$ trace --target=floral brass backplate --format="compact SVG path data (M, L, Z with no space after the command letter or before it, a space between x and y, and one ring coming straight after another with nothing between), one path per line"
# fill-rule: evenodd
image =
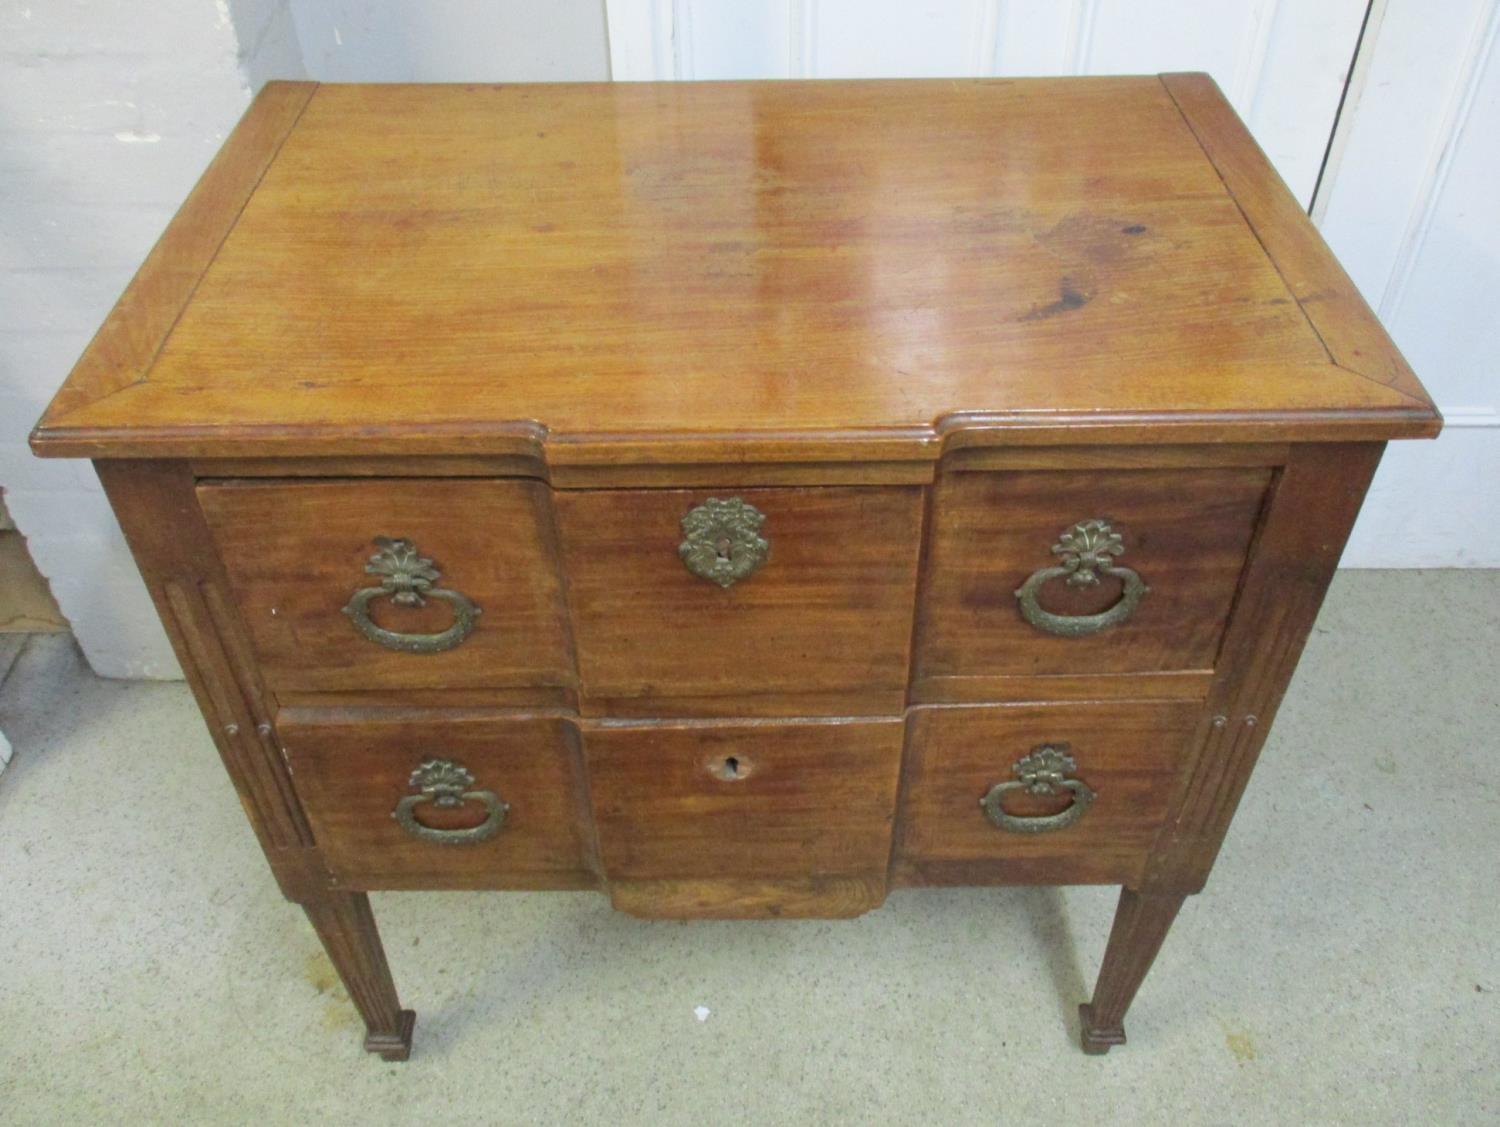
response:
M424 761L411 775L409 786L421 793L402 797L391 815L405 831L418 839L444 845L475 844L492 838L504 825L510 806L491 790L474 790L475 777L461 764L447 759L430 759ZM477 826L459 829L439 829L421 823L416 817L417 808L429 803L440 809L455 809L467 803L478 803L486 812L485 820Z
M768 560L770 549L769 542L758 534L766 519L764 514L739 498L710 498L688 512L680 522L685 539L679 546L679 554L689 571L726 589L754 572Z
M1082 637L1123 623L1131 617L1142 599L1150 590L1137 572L1116 562L1125 550L1122 536L1105 519L1091 519L1076 523L1064 531L1051 550L1059 558L1060 564L1035 571L1015 593L1023 618L1037 629L1061 637ZM1038 598L1039 590L1051 580L1062 579L1066 586L1078 588L1099 585L1101 575L1116 579L1122 583L1122 594L1115 604L1100 613L1084 615L1063 615L1050 612L1041 607Z
M366 573L380 577L380 585L358 589L343 610L364 637L387 648L409 653L426 654L439 653L459 645L471 633L481 609L461 592L435 587L441 576L431 559L422 556L414 544L407 539L378 536L373 540L377 550L365 566ZM421 634L402 633L379 626L370 616L371 602L384 597L394 605L404 607L422 607L430 597L445 602L453 609L454 620L451 626L439 633Z
M1042 744L1012 765L1014 779L994 784L979 801L985 815L997 828L1011 832L1031 834L1065 829L1079 820L1097 796L1086 783L1072 776L1076 769L1076 762L1067 743ZM1002 799L1010 791L1022 791L1031 795L1050 796L1068 792L1072 797L1072 803L1059 813L1048 815L1018 816L1003 810Z

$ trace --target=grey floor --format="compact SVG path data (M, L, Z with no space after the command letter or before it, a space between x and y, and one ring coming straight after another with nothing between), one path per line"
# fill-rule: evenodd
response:
M1127 1022L1130 1044L1098 1059L1077 1051L1075 1008L1097 968L1115 897L1108 889L902 892L857 922L648 923L617 915L595 894L384 894L374 898L403 1000L419 1011L414 1059L396 1066L363 1055L353 1011L299 911L279 898L184 686L97 681L62 638L30 641L0 688L0 724L17 748L0 781L0 1122L238 1122L725 1123L1474 1123L1500 1120L1500 645L1500 572L1341 573L1208 889L1185 908Z

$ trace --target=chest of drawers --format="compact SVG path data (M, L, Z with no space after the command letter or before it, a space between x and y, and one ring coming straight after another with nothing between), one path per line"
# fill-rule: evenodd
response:
M1092 1053L1123 1041L1123 1016L1183 900L1203 885L1387 439L1434 436L1441 422L1429 399L1210 80L1181 75L1130 79L489 87L269 85L233 134L110 316L34 433L38 454L92 457L281 890L305 909L368 1027L367 1048L396 1060L410 1052L414 1015L400 1007L365 894L379 889L598 889L628 913L675 917L856 916L906 885L1119 884L1121 903L1081 1038Z

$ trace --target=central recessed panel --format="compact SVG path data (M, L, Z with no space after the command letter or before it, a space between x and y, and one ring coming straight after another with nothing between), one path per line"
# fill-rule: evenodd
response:
M591 799L603 863L617 906L640 915L852 915L875 906L884 898L902 743L902 721L888 720L793 723L757 721L592 726L583 733Z

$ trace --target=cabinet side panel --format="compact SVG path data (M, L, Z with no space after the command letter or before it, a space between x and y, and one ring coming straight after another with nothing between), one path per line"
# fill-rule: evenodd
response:
M1384 447L1382 443L1311 445L1294 449L1273 490L1225 636L1214 683L1190 746L1189 766L1175 812L1156 845L1143 888L1196 892L1205 882L1308 637Z
M301 900L327 882L306 818L273 737L270 709L251 659L249 645L230 599L185 463L149 461L125 462L99 461L96 468L216 746L262 846L287 898Z

